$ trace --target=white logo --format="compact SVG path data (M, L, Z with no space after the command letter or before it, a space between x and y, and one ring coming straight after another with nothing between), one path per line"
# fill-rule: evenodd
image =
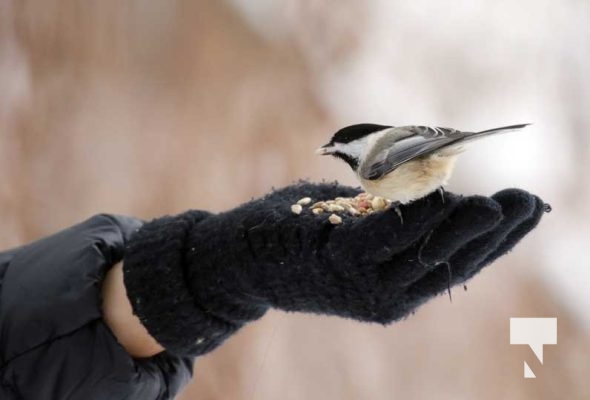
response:
M529 345L530 347L541 363L543 363L543 345L557 345L557 318L510 318L510 345ZM535 378L536 376L524 360L524 378Z

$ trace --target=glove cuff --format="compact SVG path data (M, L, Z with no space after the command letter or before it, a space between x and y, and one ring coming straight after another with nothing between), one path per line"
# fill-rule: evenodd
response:
M206 212L193 210L178 215L159 218L145 224L133 234L127 244L124 259L124 282L133 311L152 336L168 351L175 354L196 356L211 351L242 326L243 322L234 322L221 319L209 313L198 304L187 286L185 275L185 266L186 238L191 230L210 214Z

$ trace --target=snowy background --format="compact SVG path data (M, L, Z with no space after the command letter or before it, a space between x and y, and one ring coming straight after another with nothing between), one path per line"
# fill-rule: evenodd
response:
M386 328L325 317L272 313L244 329L220 349L196 361L195 378L181 399L474 399L589 399L590 343L590 267L585 250L590 240L590 143L590 3L582 1L354 1L272 0L184 1L58 1L0 0L0 248L7 248L50 233L99 212L113 212L149 218L193 208L221 211L299 178L334 179L355 186L353 174L341 163L314 155L313 150L342 126L365 121L392 125L431 124L475 131L522 122L534 123L524 131L480 141L461 157L448 190L469 194L490 194L507 187L519 187L540 195L554 210L515 250L469 282L467 292L454 290L452 304L447 297L438 297L407 320ZM532 360L525 346L509 346L509 317L558 317L558 346L546 346L544 365L536 367L536 380L523 380L523 359Z

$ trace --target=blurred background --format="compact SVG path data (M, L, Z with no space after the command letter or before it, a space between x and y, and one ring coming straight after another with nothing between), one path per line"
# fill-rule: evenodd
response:
M148 1L0 0L0 249L15 246L53 232L100 212L128 214L147 219L192 208L221 211L300 178L357 184L346 164L315 156L313 151L342 126L365 121L390 125L431 124L474 131L521 122L534 122L527 130L477 143L460 160L449 191L490 195L505 187L519 187L538 194L554 208L514 251L468 282L467 291L455 287L452 302L444 295L422 307L413 317L386 328L333 318L273 312L242 330L218 350L197 360L194 378L179 399L590 399L590 267L585 249L590 238L590 113L590 2L570 0L472 1L382 1L256 0ZM509 317L558 317L558 345L545 347L544 365L536 364L529 347L509 345ZM531 365L538 379L523 379L524 359Z

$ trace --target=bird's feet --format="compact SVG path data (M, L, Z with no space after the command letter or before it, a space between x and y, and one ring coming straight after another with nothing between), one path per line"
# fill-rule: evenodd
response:
M393 202L391 205L391 206L394 210L400 219L401 224L403 225L403 218L402 213L400 207L401 202Z
M443 186L440 186L437 190L439 193L441 197L443 203L444 205L445 199L445 190Z

